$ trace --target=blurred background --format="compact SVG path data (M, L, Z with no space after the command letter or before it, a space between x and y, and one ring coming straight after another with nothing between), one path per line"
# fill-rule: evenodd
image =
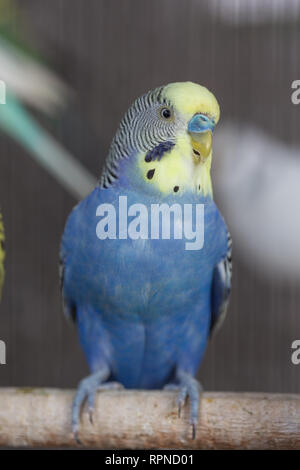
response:
M221 330L210 343L199 374L206 390L285 392L300 392L300 368L291 363L291 343L300 337L300 134L299 129L300 107L292 103L292 82L300 78L300 5L298 1L278 0L242 1L232 0L88 0L0 0L0 77L7 85L7 104L0 106L0 200L6 231L6 278L0 310L0 339L7 343L7 365L0 365L0 386L34 386L73 387L89 372L74 329L63 317L58 279L58 254L60 241L67 215L78 200L98 178L111 141L121 117L135 97L152 88L169 82L190 80L205 85L214 92L221 106L221 123L215 130L213 178L216 201L222 210L232 233L234 270L232 295L228 316Z

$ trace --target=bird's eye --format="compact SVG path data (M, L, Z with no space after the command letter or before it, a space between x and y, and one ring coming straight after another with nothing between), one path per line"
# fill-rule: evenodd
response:
M172 111L171 109L167 107L162 107L164 108L161 108L160 112L160 116L164 119L166 120L170 120L172 117Z

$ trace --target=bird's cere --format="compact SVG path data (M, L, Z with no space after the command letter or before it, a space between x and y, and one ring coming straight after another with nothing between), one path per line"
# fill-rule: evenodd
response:
M204 244L204 204L194 204L190 203L182 205L177 203L170 205L166 203L156 204L151 204L150 209L147 205L140 203L132 204L128 206L127 196L119 196L118 206L108 203L101 204L97 207L96 216L101 218L96 227L96 234L99 240L111 239L112 240L124 240L129 238L133 240L168 240L172 239L177 240L186 240L185 247L186 250L199 250L203 248Z
M215 126L214 119L207 116L203 114L197 114L193 116L188 125L188 131L191 133L204 133L207 131L213 131Z

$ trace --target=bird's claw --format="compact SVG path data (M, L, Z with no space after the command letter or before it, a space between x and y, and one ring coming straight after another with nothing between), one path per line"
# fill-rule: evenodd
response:
M96 392L98 388L90 392L87 396L88 411L89 419L90 423L93 424L93 418L94 408L95 398Z
M88 411L90 424L92 425L94 424L93 417L94 408L89 408Z
M190 417L189 421L192 428L192 439L195 440L198 421L198 415L200 399L200 394L202 390L201 384L190 374L181 371L178 375L178 384L169 384L163 388L169 390L178 390L178 394L176 403L178 408L178 416L180 419L182 409L185 404L187 398L189 398L190 404Z
M193 423L191 424L192 428L192 439L193 441L196 437L196 423Z
M108 382L101 384L97 387L97 390L92 393L88 396L88 408L89 420L92 425L94 424L93 416L94 414L94 407L95 401L96 391L105 390L119 390L124 389L124 387L121 383L111 381L113 382Z
M178 416L180 419L181 415L181 410L185 403L187 395L187 388L184 384L183 386L179 387L178 397L177 398Z
M94 422L93 415L94 417L94 409L96 393L98 390L119 389L124 387L117 382L107 382L101 383L101 380L103 380L103 374L96 373L84 379L80 382L73 401L72 412L72 430L75 441L80 445L83 445L79 437L80 412L85 400L87 400L89 420L92 425Z
M79 428L74 428L73 426L73 435L74 439L78 445L82 446L83 444L81 440L80 440L78 435L79 431Z

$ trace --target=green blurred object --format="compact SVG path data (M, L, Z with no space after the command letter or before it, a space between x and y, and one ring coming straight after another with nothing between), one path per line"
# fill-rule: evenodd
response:
M5 85L5 94L4 98L5 104L0 104L0 128L24 147L37 162L50 173L77 199L82 199L92 190L96 183L96 179L52 136L31 116L25 105L33 107L44 114L51 116L57 115L67 104L71 96L70 90L49 68L44 65L38 55L24 44L22 40L12 33L13 26L18 20L18 13L14 3L10 0L0 0L0 79Z

